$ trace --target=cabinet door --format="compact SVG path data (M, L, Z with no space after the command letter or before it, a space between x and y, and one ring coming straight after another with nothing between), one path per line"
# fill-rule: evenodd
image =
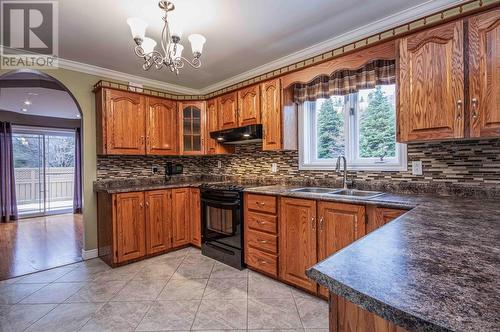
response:
M215 98L207 101L207 117L206 124L207 130L206 137L207 135L206 143L206 154L212 155L219 154L228 154L234 152L234 147L225 146L217 142L217 140L210 138L210 132L217 131L219 130L218 122L217 99Z
M281 125L282 120L281 117L281 88L279 79L268 81L261 84L262 100L261 107L262 121L264 133L263 134L263 150L280 150L282 146Z
M146 140L147 154L158 155L178 155L177 142L178 137L177 124L177 104L175 101L159 98L148 97L147 104L147 135Z
M173 247L177 247L191 243L190 242L190 188L181 188L179 189L172 189L172 235Z
M366 209L367 215L367 219L366 232L367 234L382 226L403 214L407 212L407 210L378 207L370 205Z
M318 259L323 260L365 235L365 207L360 205L325 202L319 202L318 205ZM327 297L329 292L324 288L320 286L320 294Z
M399 70L398 117L398 130L399 140L405 142L457 138L464 137L464 78L463 21L461 20L407 36L399 40L398 57Z
M150 191L146 192L146 249L147 253L150 254L164 251L171 248L171 231L172 227L171 218L171 205L170 190L157 190L155 191Z
M141 155L145 154L145 97L140 95L122 91L110 90L106 90L106 104L105 108L106 118L106 128L107 154Z
M250 87L242 89L238 91L238 105L239 109L238 118L238 122L239 126L244 126L253 124L257 124L261 123L260 100L259 85L255 85Z
M316 244L316 202L312 200L297 199L289 198L282 198L280 212L280 257L279 262L280 278L285 281L307 290L315 292L317 288L316 283L308 278L305 273L306 270L317 263Z
M238 127L237 104L237 92L227 94L223 95L218 98L218 115L219 119L218 124L220 130L233 128Z
M470 108L471 137L500 137L500 9L496 9L470 18L468 34L469 42L469 69L470 91Z
M206 131L205 114L205 102L188 102L188 103L179 103L180 127L180 150L182 155L201 155L205 153L204 143Z
M200 190L197 188L191 188L190 191L190 227L191 238L190 243L196 246L201 247L201 211Z
M117 254L117 263L118 263L144 256L146 252L145 241L145 223L144 200L144 192L133 192L131 193L124 193L116 194L115 199L116 212L115 215Z

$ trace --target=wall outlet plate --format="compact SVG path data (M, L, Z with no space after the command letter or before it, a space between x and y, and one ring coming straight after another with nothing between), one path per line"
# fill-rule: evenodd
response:
M219 159L219 161L217 161L217 168L221 168L222 167L222 163Z
M152 166L152 170L151 168L153 174L157 174L159 171L159 167L157 166Z
M278 170L277 163L272 163L271 166L271 171L272 173L276 173Z
M422 161L412 161L412 175L423 175L423 170Z

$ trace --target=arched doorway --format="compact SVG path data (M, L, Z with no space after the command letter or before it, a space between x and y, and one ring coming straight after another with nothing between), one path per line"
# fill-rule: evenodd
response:
M2 247L0 258L0 280L80 261L83 242L82 197L82 165L81 140L82 114L80 106L71 92L61 82L47 74L38 71L22 69L0 75L0 124L4 130L4 141L10 140L10 151L12 170L0 174L10 185L2 196L11 195L10 204L5 210L11 212L1 216L0 232L10 245ZM9 165L8 161L2 168L6 169Z

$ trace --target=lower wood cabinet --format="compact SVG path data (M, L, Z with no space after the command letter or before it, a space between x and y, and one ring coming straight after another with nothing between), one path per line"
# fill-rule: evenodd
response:
M154 191L149 191L145 193L146 203L146 253L151 254L168 250L172 247L171 234L172 225L171 214L171 190L156 190Z
M177 189L172 189L172 236L173 246L176 247L185 245L189 244L191 239L190 230L190 188L181 188Z
M390 322L348 301L344 298L331 293L330 302L330 314L329 323L330 325L329 332L345 332L362 331L385 332L406 332L407 330L397 326Z
M200 194L198 188L178 188L170 189L110 194L102 192L98 192L98 256L112 267L128 262L133 261L156 254L162 253L191 244L200 246L201 234L200 205Z
M114 224L116 228L116 249L115 254L117 263L138 258L144 256L146 252L145 235L145 223L144 196L144 192L132 192L128 193L117 194L114 198L115 204L115 217Z
M369 233L391 221L395 219L401 215L407 212L407 210L390 208L386 208L369 205L366 210L367 210L367 218L366 233Z
M201 247L201 206L200 193L200 189L196 188L190 188L190 210L191 214L190 219L190 243L198 247Z
M312 200L289 198L282 198L280 212L280 250L279 273L280 278L285 281L311 292L316 292L317 284L306 276L305 271L317 262L316 207L316 201Z

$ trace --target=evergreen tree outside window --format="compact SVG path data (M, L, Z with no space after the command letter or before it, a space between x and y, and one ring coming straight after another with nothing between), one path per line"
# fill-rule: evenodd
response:
M299 158L300 169L334 169L336 157L343 155L348 159L348 168L355 170L379 170L384 171L407 170L406 146L396 142L395 85L381 85L371 89L360 90L355 93L343 96L333 96L327 99L318 99L314 102L305 102L302 106Z

